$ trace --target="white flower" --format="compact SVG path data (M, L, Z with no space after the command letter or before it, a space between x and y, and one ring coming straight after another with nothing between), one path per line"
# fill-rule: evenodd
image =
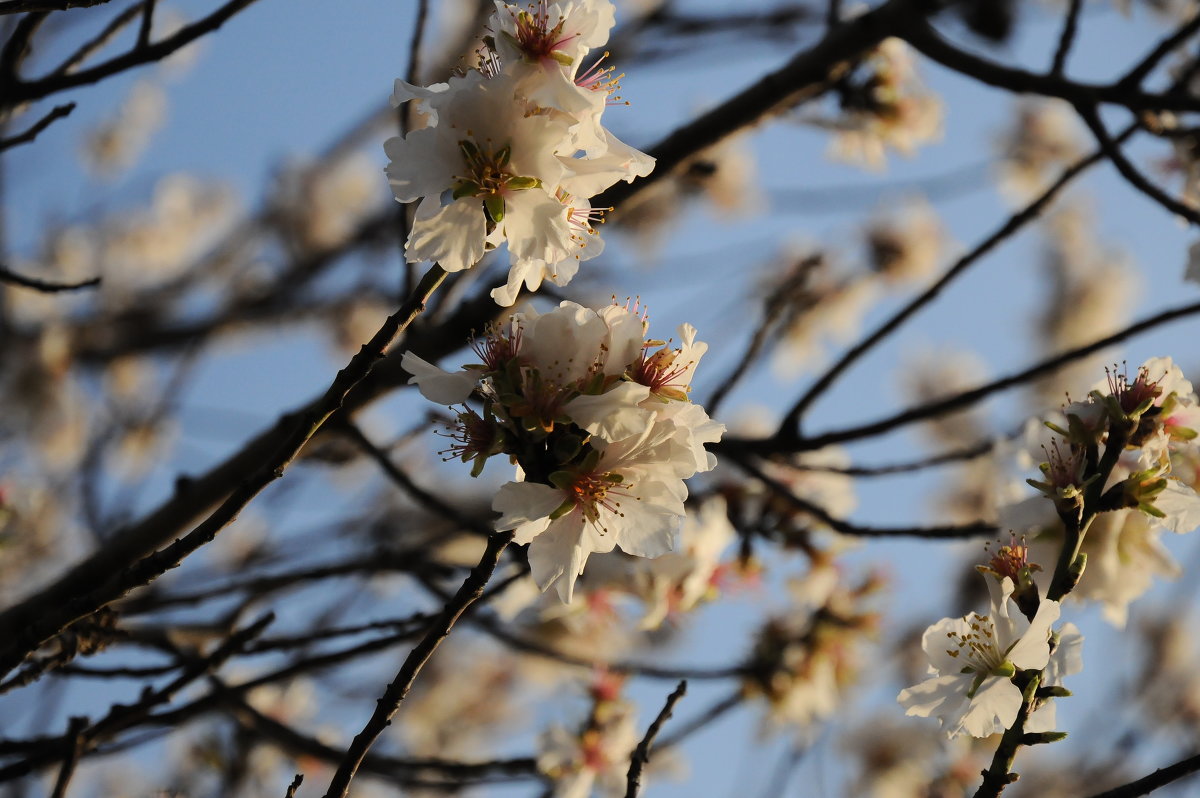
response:
M519 103L514 106L514 86L503 75L490 79L475 71L452 79L445 90L427 92L421 103L436 115L437 124L385 141L385 151L391 160L386 170L394 194L400 202L420 201L406 249L408 261L435 260L447 271L458 271L472 266L481 259L488 245L506 241L513 261L529 258L558 262L573 254L566 209L553 192L568 173L563 161L555 156L569 146L567 125L543 115L527 115ZM444 205L442 196L448 192L453 196ZM411 93L397 92L401 99Z
M1006 576L997 589L993 580L988 579L992 597L992 613L987 616L973 614L963 618L945 618L927 629L921 644L930 661L932 678L900 692L898 699L908 715L937 717L950 738L964 732L976 737L986 737L1009 728L1015 720L1022 703L1021 691L1011 680L1016 670L1040 670L1046 666L1050 655L1048 638L1051 624L1059 617L1060 607L1057 601L1042 600L1032 623L1019 613L1010 614L1009 598L1014 590L1013 581Z
M611 551L616 546L635 556L656 557L672 550L682 522L687 489L682 480L696 471L691 462L671 461L674 424L658 422L640 435L611 443L597 440L592 444L599 455L575 467L551 475L554 486L528 482L510 482L500 488L492 507L503 515L495 524L498 530L515 530L514 542L529 545L529 562L534 579L543 590L556 583L560 597L569 603L577 576L582 573L590 553Z

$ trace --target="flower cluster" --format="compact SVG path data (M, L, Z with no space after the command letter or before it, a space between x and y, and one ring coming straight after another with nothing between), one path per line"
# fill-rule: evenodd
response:
M512 305L523 283L534 291L545 278L564 286L576 272L578 262L598 255L603 245L593 227L606 209L592 209L588 199L616 182L649 174L654 160L620 141L601 125L600 118L618 86L611 67L600 67L603 57L580 69L590 50L604 43L615 20L610 0L538 0L526 9L497 1L478 68L431 87L418 87L397 79L392 99L394 106L413 101L429 125L384 143L390 162L385 171L398 202L420 201L405 249L408 261L435 260L448 272L471 268L489 250L507 242L510 266L507 284L492 293L499 304Z
M463 402L475 391L483 398L482 413L463 406L447 454L472 464L476 475L490 456L505 453L519 466L518 480L502 486L492 505L501 515L496 529L515 530L516 543L530 543L529 560L534 579L543 590L556 581L561 599L570 602L574 584L592 552L609 552L616 546L635 556L656 557L673 549L684 517L685 479L716 465L703 444L718 441L725 428L688 400L690 378L708 345L695 340L696 330L686 323L679 328L680 346L646 338L647 320L637 309L615 304L596 311L567 301L549 313L520 312L473 344L481 362L450 374L407 352L402 361L426 398L447 405Z

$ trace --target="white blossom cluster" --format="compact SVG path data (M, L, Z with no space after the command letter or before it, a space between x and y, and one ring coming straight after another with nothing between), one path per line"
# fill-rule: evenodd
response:
M507 284L492 292L499 305L512 306L523 283L533 291L546 279L563 286L576 274L578 262L598 255L603 245L593 227L607 209L592 209L588 199L621 180L631 181L652 171L653 159L620 141L599 122L618 85L612 67L600 66L603 56L582 68L592 49L606 42L615 17L610 0L539 0L524 8L497 0L478 68L439 84L421 88L397 79L392 99L394 106L413 101L429 125L385 142L388 179L398 202L420 201L406 246L407 261L434 260L449 273L473 267L487 251L507 242L510 268Z
M696 329L686 323L679 328L679 346L646 337L647 320L637 309L615 304L596 310L565 301L551 313L520 312L473 344L480 361L451 374L408 352L402 362L427 400L449 405L464 402L474 391L483 398L482 414L465 407L460 413L449 454L474 464L473 475L481 472L488 457L504 452L518 465L517 480L502 486L493 503L499 530L515 530L515 542L530 545L529 560L533 577L542 590L557 582L558 595L567 603L591 553L620 549L635 556L656 557L673 550L684 518L685 479L715 467L715 459L703 446L719 439L725 428L688 400L689 382L707 345L696 340Z

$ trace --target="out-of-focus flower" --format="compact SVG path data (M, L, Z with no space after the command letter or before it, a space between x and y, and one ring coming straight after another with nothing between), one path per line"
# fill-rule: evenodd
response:
M1014 125L1000 141L1001 159L998 166L1000 189L1007 196L1018 202L1027 201L1042 192L1057 175L1054 170L1064 167L1081 156L1083 151L1083 136L1078 120L1069 105L1062 101L1042 99L1034 101L1024 100L1018 106Z
M833 122L809 120L836 131L830 150L830 157L876 170L886 167L886 152L889 147L909 157L921 145L940 138L942 133L942 103L936 96L926 90L917 75L911 51L903 39L886 38L866 60L867 75L860 84L853 84L843 94L843 116Z
M641 624L643 628L655 629L672 614L687 613L716 591L715 581L721 572L720 560L723 553L736 540L736 532L728 518L726 502L719 494L707 499L697 508L690 508L683 525L678 550L644 562L638 577L647 598L647 609Z
M346 242L355 231L364 215L380 198L376 164L362 152L329 164L306 165L300 164L284 172L279 192L287 231L305 249L330 250Z
M127 169L136 162L165 121L167 104L165 91L153 80L143 79L136 82L123 102L115 109L114 113L91 130L84 141L83 150L84 162L93 173L103 177L111 177Z
M582 732L574 733L556 725L542 735L538 760L538 768L554 781L554 798L588 798L597 787L603 795L624 795L630 757L638 742L634 705L619 698L600 698Z
M891 283L906 283L920 280L935 272L944 247L945 233L942 224L931 206L923 200L917 199L893 208L873 221L866 230L866 240L872 270Z

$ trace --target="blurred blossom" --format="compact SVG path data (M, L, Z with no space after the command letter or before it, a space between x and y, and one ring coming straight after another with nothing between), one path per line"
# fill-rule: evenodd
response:
M74 375L69 372L72 358L66 330L56 325L45 328L33 341L26 344L10 344L10 355L16 355L0 362L0 394L7 410L0 424L0 435L21 437L31 448L27 453L52 469L68 471L76 466L85 446L88 427L88 402Z
M160 130L165 121L167 105L166 93L157 83L148 79L142 79L133 84L127 97L114 111L112 115L102 121L87 134L83 144L83 161L90 171L101 177L110 178L133 166L145 150L153 136Z
M35 584L57 565L59 558L70 542L69 525L63 513L69 508L54 492L34 479L10 472L0 474L0 597L7 602L15 602L31 584Z
M955 350L946 346L935 348L926 348L908 357L899 372L901 392L912 405L920 407L983 384L987 376L987 366L979 354L966 350ZM974 404L962 410L943 414L923 424L921 428L931 440L934 449L960 448L989 437L990 427L986 414L979 404Z
M779 376L791 378L817 366L823 361L830 345L849 342L858 334L862 318L869 306L879 298L876 282L860 275L840 273L823 254L817 253L788 258L789 266L781 270L776 263L768 272L768 281L759 290L773 303L783 303L781 336L772 358L772 366Z
M1138 702L1148 711L1152 723L1159 727L1176 727L1187 736L1193 737L1200 729L1200 674L1194 666L1200 653L1196 644L1194 620L1187 611L1171 610L1161 611L1140 624L1140 638L1145 644L1139 677L1135 682Z
M1074 112L1068 104L1056 99L1021 100L1018 106L1014 125L1000 141L1001 159L998 166L998 179L1001 192L1015 202L1027 202L1043 192L1063 169L1082 155L1084 143L1083 132Z
M788 726L804 739L812 739L818 724L832 716L847 698L859 678L864 656L862 650L877 628L878 614L866 608L867 603L882 585L878 578L870 576L852 587L841 581L831 581L827 570L817 569L810 577L796 581L794 589L799 599L793 612L768 622L759 632L742 691L749 697L760 697L767 703L766 733Z
M297 164L285 170L280 180L279 192L284 224L289 234L302 250L327 251L344 244L357 230L368 210L379 203L382 197L377 164L365 154L360 152L329 164Z
M103 246L101 253L105 281L103 289L107 295L111 288L119 298L121 289L152 285L176 277L198 256L221 237L233 220L237 205L232 188L222 183L206 181L184 172L163 177L156 185L152 203L148 208L111 217L101 226L100 235Z
M865 75L860 83L851 82L843 92L843 115L832 121L811 119L807 121L836 131L829 152L831 158L881 171L886 165L886 154L889 147L908 157L913 155L918 147L941 138L943 113L941 100L926 89L917 75L913 55L907 43L897 38L886 38L865 60Z
M405 711L397 718L399 735L404 742L406 752L412 756L467 760L483 759L499 740L517 731L523 719L514 700L518 694L518 664L511 654L474 642L451 639L439 656L433 660L405 702Z
M1117 331L1129 323L1140 287L1139 272L1128 254L1102 243L1086 206L1077 203L1064 206L1050 217L1044 226L1045 240L1042 262L1050 286L1037 322L1038 348L1048 353L1057 353L1086 344ZM1110 356L1103 350L1076 360L1033 384L1040 404L1051 406L1060 403L1064 393L1076 395L1086 390Z
M646 629L655 629L668 618L689 612L703 601L712 599L717 595L722 555L737 538L737 534L728 517L724 497L717 495L704 500L699 506L689 505L677 549L652 560L641 561L637 579L647 605L641 626Z
M745 136L734 135L723 139L716 144L699 152L676 171L655 181L624 204L620 210L620 229L633 233L640 239L642 251L657 251L666 241L672 228L689 202L698 199L711 206L713 218L722 223L757 212L765 204L756 162Z
M1200 243L1194 243L1189 248L1187 265L1184 277L1185 280L1200 284Z
M927 785L932 780L935 764L942 756L944 740L930 725L897 719L892 715L877 715L856 727L842 739L842 750L856 762L858 771L852 786L846 794L866 798L928 798Z
M595 791L604 796L620 796L625 794L627 773L632 753L639 740L636 724L635 706L622 698L597 698L591 715L580 732L572 732L558 726L552 727L541 736L537 767L554 782L553 798L588 798Z
M891 283L907 283L920 281L936 271L945 248L945 231L935 211L924 199L916 198L896 205L889 205L887 211L871 222L866 231L866 241L872 270Z

